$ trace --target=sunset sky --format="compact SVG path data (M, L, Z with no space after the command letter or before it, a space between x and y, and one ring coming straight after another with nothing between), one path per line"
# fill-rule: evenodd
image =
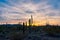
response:
M46 22L46 21L50 24L56 24L54 25L59 24L60 26L60 0L0 0L0 23L6 23L4 22L13 23L24 22L28 21L28 20L32 14L34 22L34 24L39 25L47 23Z

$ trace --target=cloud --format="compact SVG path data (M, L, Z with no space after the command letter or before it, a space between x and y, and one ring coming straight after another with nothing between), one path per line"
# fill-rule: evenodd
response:
M24 19L22 20L27 19L27 21L30 17L30 15L33 15L34 19L37 20L35 19L40 20L46 18L47 15L49 18L56 17L58 16L59 18L60 14L60 10L59 12L60 9L58 9L60 6L60 4L59 6L60 3L59 4L58 1L56 0L54 1L50 0L52 1L48 0L8 0L10 1L6 0L4 1L0 1L0 5L1 3L0 8L0 15L1 13L0 17L1 19L0 20L11 20L16 19L16 20L21 19L19 20ZM57 9L56 8L55 9L56 5L58 5ZM4 19L5 17L7 19ZM57 1L57 2L56 2L56 1ZM3 18L3 19L2 19L2 18Z
M47 0L49 5L53 5L51 6L55 9L60 9L60 5L58 4L60 4L60 0Z

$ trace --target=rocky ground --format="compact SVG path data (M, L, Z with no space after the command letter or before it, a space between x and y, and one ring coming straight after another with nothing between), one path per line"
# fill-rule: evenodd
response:
M25 30L19 27L14 27L16 26L12 27L7 27L3 26L5 27L0 27L0 40L60 40L60 36L56 36L52 35L52 36L47 34L43 29L42 31L43 28L42 27L38 27L32 28L33 30L27 28L26 30L25 28ZM23 30L24 30L24 31L23 32Z

